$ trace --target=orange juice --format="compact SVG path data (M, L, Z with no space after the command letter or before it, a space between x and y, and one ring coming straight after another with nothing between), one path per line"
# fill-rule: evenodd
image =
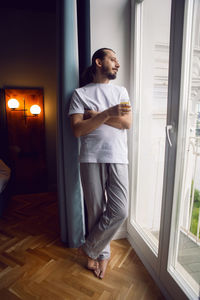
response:
M123 99L120 103L120 104L130 107L131 106L130 101L123 101Z

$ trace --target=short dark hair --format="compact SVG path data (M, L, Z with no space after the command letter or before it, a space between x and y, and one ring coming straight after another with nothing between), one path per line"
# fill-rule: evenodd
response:
M81 77L81 86L83 86L92 82L93 82L94 76L96 72L96 59L98 59L103 60L107 53L106 51L113 51L111 52L115 53L112 49L103 47L105 48L101 48L94 52L93 56L92 57L92 63L83 73Z

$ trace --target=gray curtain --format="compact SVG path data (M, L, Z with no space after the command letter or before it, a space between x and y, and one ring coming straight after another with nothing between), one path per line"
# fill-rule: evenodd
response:
M79 174L78 154L79 148L78 140L73 136L68 115L69 102L73 91L78 87L79 83L78 59L76 53L78 52L77 35L76 0L60 0L57 8L58 16L58 42L59 46L58 57L58 84L59 88L58 97L58 126L57 143L58 147L57 152L58 176L58 190L60 214L61 239L69 247L79 247L84 241L84 223L83 202Z
M91 45L90 38L90 0L77 0L77 11L78 23L77 21L78 27L78 39L79 59L79 79L80 86L82 86L81 77L81 76L86 68L91 64L91 50L90 43Z

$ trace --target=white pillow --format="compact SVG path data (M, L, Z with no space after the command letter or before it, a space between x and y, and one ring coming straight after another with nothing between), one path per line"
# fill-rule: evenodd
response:
M10 178L11 171L9 167L0 159L0 194L3 191L6 186L6 185Z

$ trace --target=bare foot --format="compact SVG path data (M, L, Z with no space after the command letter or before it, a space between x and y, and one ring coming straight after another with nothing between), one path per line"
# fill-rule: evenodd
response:
M88 258L87 261L87 269L94 271L95 271L99 268L99 262L96 260L94 260L90 258ZM93 273L97 274L95 272Z
M109 259L104 259L106 260L100 260L99 263L98 277L101 279L103 279L103 277L104 277L107 266Z
M83 256L87 258L87 266L86 264L87 269L94 271L95 275L96 275L95 271L99 268L99 262L96 260L91 258L85 253L81 247L79 248L78 249L78 254L81 256Z

